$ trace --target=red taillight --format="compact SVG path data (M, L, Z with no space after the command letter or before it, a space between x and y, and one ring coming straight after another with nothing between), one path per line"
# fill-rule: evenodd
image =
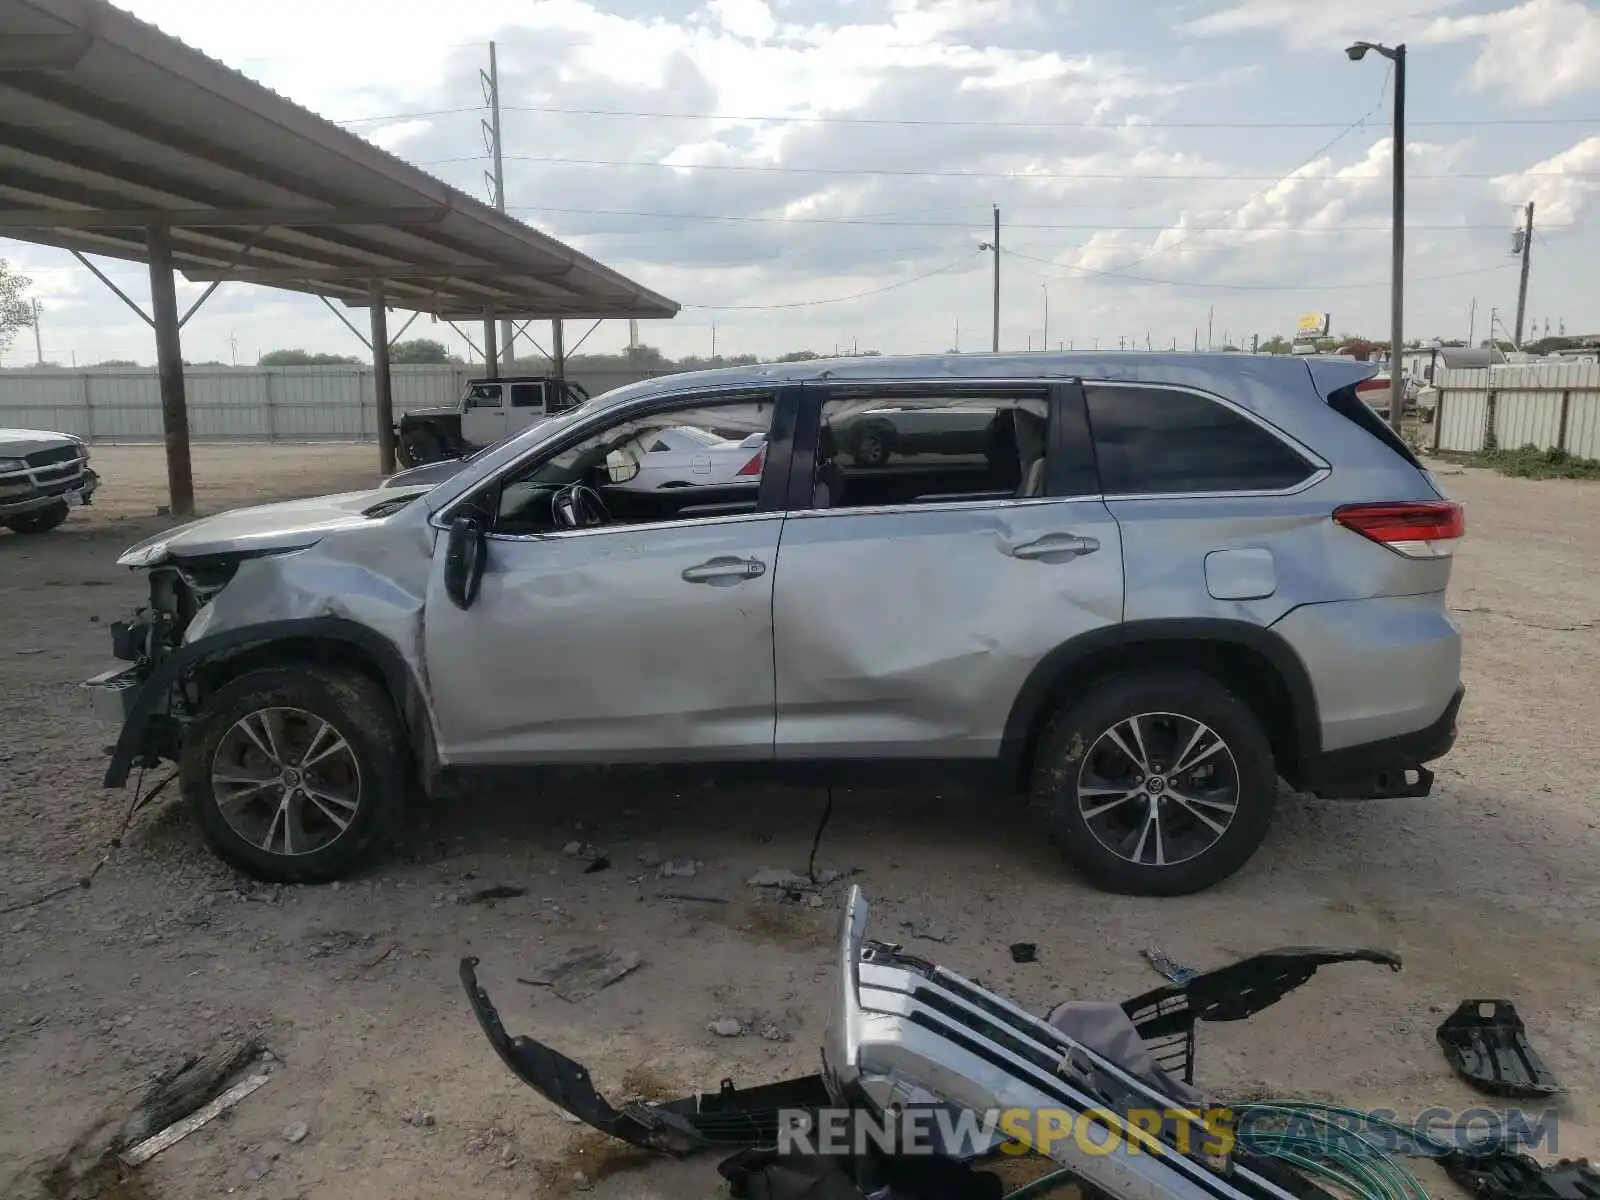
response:
M756 455L736 473L736 477L760 477L764 466L765 445L763 445Z
M1448 557L1454 552L1454 542L1462 538L1465 532L1464 508L1456 501L1385 502L1343 505L1334 511L1333 519L1340 524L1407 557L1420 559Z

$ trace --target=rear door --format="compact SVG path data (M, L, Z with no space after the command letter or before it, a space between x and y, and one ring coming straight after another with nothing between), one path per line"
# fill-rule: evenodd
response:
M546 383L539 381L513 383L509 385L510 403L506 411L506 434L517 432L545 418L548 413Z
M779 758L893 757L984 758L999 755L1008 716L1029 672L1050 652L1079 636L1117 626L1123 612L1123 583L1119 529L1098 494L1080 386L1075 382L961 383L941 382L806 386L773 597L777 704L776 748ZM851 458L852 430L865 414L943 436L911 439L891 432L902 452Z

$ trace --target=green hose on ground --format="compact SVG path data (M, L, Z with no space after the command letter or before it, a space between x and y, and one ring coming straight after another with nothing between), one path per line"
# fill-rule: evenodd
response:
M1363 1126L1388 1129L1442 1154L1451 1148L1425 1132L1349 1108L1308 1101L1286 1100L1238 1105L1233 1109L1236 1130L1249 1126L1248 1148L1279 1160L1328 1183L1358 1200L1430 1200L1425 1190L1414 1175L1361 1132ZM1072 1171L1062 1170L1045 1175L1010 1192L1004 1200L1034 1200L1076 1180Z

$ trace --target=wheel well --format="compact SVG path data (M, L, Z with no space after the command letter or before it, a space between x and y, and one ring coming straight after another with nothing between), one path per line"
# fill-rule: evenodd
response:
M356 642L334 637L299 636L245 644L196 663L187 680L193 691L191 699L197 706L225 685L254 670L308 665L343 668L361 674L380 686L390 699L402 729L422 755L431 738L431 728L421 708L421 699L401 664L384 662L378 654Z
M1026 788L1038 739L1051 718L1067 703L1109 678L1144 669L1185 668L1202 672L1226 687L1247 704L1264 728L1279 774L1292 774L1301 755L1303 713L1299 712L1293 692L1278 667L1261 651L1241 642L1161 639L1106 646L1074 660L1051 679L1034 711L1008 776L1015 786Z

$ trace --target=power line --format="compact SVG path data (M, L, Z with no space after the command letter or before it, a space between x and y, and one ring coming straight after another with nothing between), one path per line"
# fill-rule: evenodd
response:
M912 228L986 229L986 221L884 221L861 217L799 217L577 208L536 206L509 206L507 211L675 220L700 220L755 223ZM1325 235L1340 235L1353 232L1390 232L1391 225L1371 225L1309 228L1293 225L1261 225L1247 228L1223 225L1189 227L1189 232L1228 232L1249 233L1264 231ZM1149 231L1165 231L1173 228L1172 224L1118 224L1098 222L1059 223L1053 222L1008 222L1007 229ZM1504 232L1504 224L1454 224L1407 224L1407 230L1427 232ZM1571 222L1545 227L1551 229L1574 228L1580 223ZM988 205L971 205L961 207L984 208ZM629 229L603 232L634 232Z
M759 305L726 305L682 304L680 308L689 309L725 311L763 311L805 308L846 302L881 294L917 283L949 271L986 252L974 250L970 253L930 271L883 286L843 296L823 299Z
M1077 274L1115 278L1136 282L1179 287L1224 290L1282 292L1317 292L1390 287L1390 280L1361 283L1282 285L1235 284L1167 279L1127 274L1121 271L1089 268L1054 262L1008 249L1003 252L1008 255ZM1429 276L1414 277L1409 282L1418 283L1452 279L1504 271L1510 269L1509 263L1495 266ZM1050 276L1054 278L1068 278L1068 276Z
M1316 160L1376 114L1382 106L1392 72L1392 64L1386 71L1373 105L1364 113L1337 133L1300 163L1272 181L1223 214L1220 220L1230 220L1250 205ZM1124 266L1136 265L1188 242L1192 235L1186 235L1167 245L1157 247Z
M849 125L855 126L1074 129L1100 129L1110 132L1135 131L1144 129L1231 130L1304 129L1340 129L1339 122L1176 122L1133 120L1118 124L1101 121L1047 121L940 118L880 118L787 114L682 113L640 110L596 109L549 105L505 105L502 110L552 114L671 120L747 121L752 122ZM1539 126L1585 124L1600 124L1600 117L1408 121L1408 127L1441 127Z
M1268 181L1277 184L1305 166L1305 162L1286 174L1268 175L1234 173L1214 174L995 171L858 167L803 167L773 164L675 163L658 161L597 159L507 154L504 160L552 165L664 169L682 171L716 171L744 173L931 178L1078 181L1161 181L1184 182L1223 181ZM1512 175L1519 177L1583 178L1600 177L1600 170L1562 170L1554 171L1525 171L1410 173L1410 179L1439 180L1445 179L1486 180ZM412 165L430 166L484 161L485 155L471 155L417 162ZM1378 176L1328 175L1306 177L1320 182L1369 182Z
M416 119L439 116L475 113L480 113L486 110L486 105L473 106L384 114L354 118L335 120L332 124L345 125ZM503 112L510 106L502 106Z

